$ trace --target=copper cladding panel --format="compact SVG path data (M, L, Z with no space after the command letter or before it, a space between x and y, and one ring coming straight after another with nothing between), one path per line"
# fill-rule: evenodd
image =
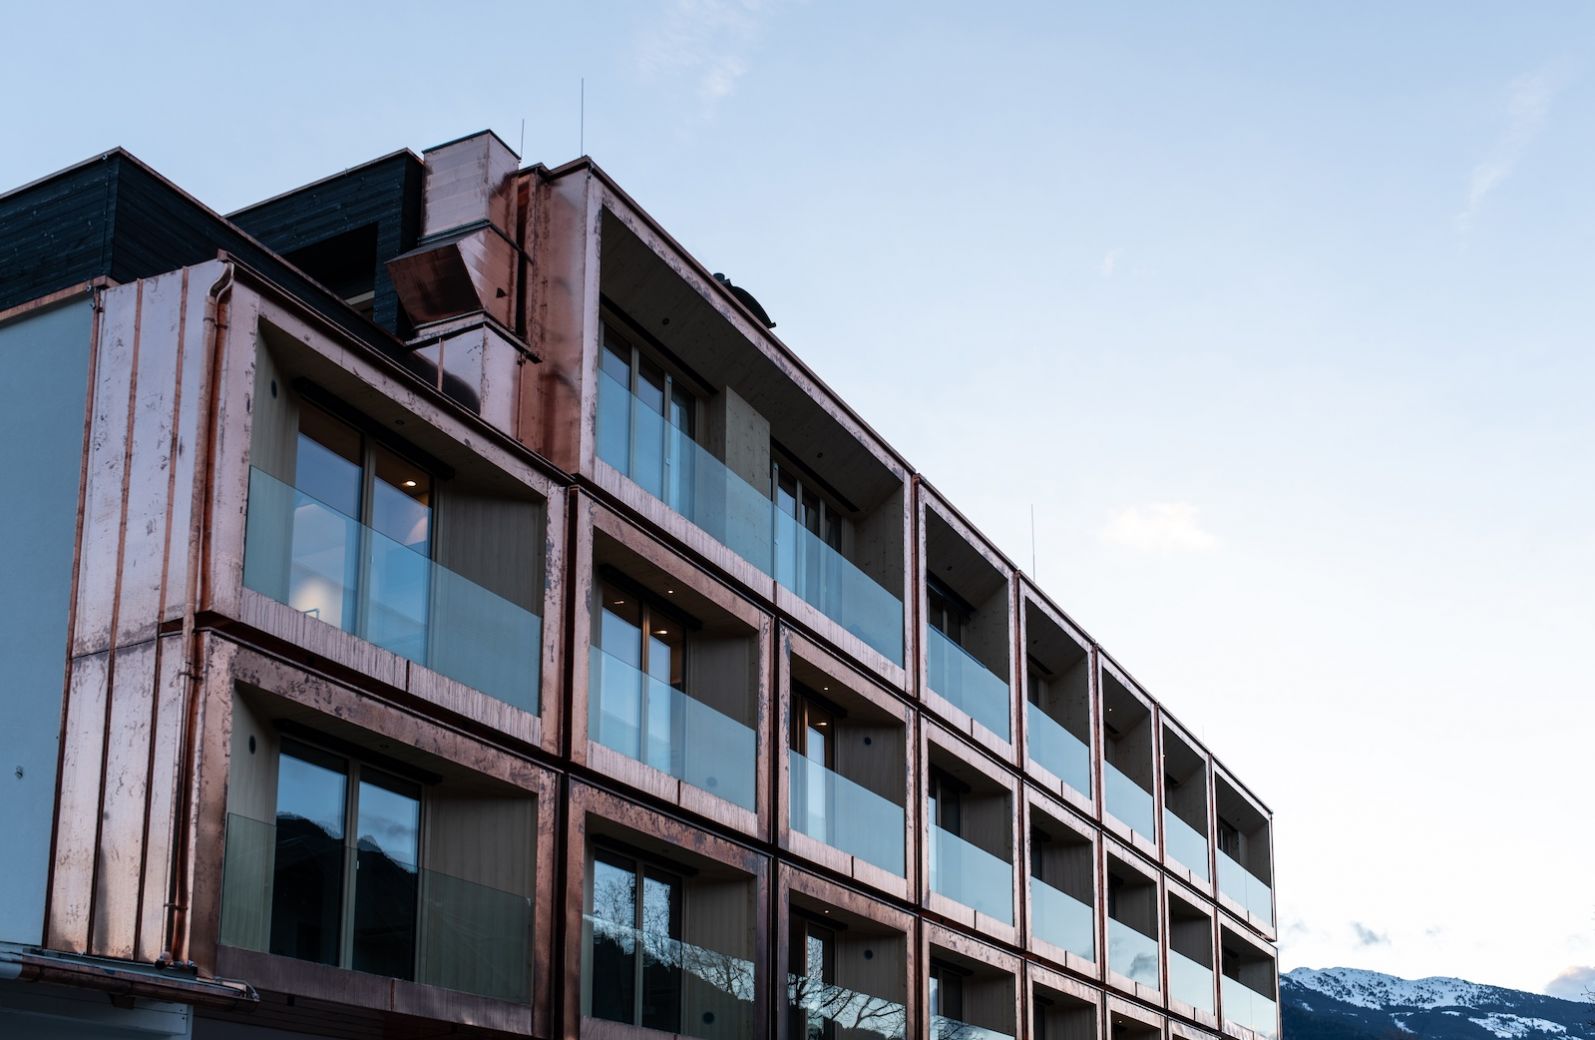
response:
M104 747L109 675L109 653L100 653L73 660L68 688L55 845L55 862L50 893L46 934L48 948L81 954L88 950Z
M488 227L422 247L389 261L387 267L406 313L418 326L482 311L507 327L515 318L512 291L515 285L518 254L512 243Z
M83 529L78 571L77 608L72 644L73 655L107 650L112 643L124 502L127 434L132 406L129 379L136 362L139 299L143 285L137 284L110 289L100 296L104 310L96 359L85 483Z
M494 135L486 132L426 151L425 202L422 232L423 239L465 226L485 221L507 233L511 233L514 207L514 175L518 166L517 157Z

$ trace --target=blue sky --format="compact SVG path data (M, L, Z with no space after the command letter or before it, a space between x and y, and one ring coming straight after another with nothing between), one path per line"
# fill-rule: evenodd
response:
M487 126L551 165L579 153L578 82L586 77L585 148L702 260L757 292L792 345L1007 552L1028 567L1032 505L1041 583L1276 809L1283 967L1347 965L1540 989L1565 970L1595 964L1589 772L1594 730L1595 427L1590 329L1595 327L1595 7L1579 3L898 5L666 0L657 4L280 4L237 13L210 5L83 5L12 12L14 49L0 69L0 185L10 187L120 143L224 212L398 147L422 148Z

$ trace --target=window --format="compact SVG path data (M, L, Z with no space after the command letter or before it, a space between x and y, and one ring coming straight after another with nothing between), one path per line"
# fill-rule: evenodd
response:
M419 785L383 771L285 738L279 760L270 936L271 953L403 979L414 979L416 966L421 806Z
M1241 855L1241 835L1239 830L1225 819L1218 818L1218 843L1221 852L1238 861Z
M697 402L693 394L671 373L607 324L603 325L604 347L600 355L600 389L624 390L630 395L601 392L598 438L599 456L653 495L690 515L693 453L690 448L695 434Z
M827 790L829 785L828 771L835 772L835 752L836 714L814 694L799 684L794 684L791 725L791 745L794 751L824 770L806 768L794 773L795 782L791 793L794 803L794 819L803 821L804 832L827 841L834 839L832 831L836 821L830 818Z
M837 1014L830 988L836 984L836 935L834 930L808 918L794 914L790 950L791 974L798 979L798 998L791 1003L792 1025L790 1037L808 1040L833 1040L836 1034L835 1020L825 1015L804 1010L807 1005Z
M591 896L592 949L590 1013L593 1017L672 1032L681 1030L682 979L679 946L682 935L681 879L673 874L605 849L594 854Z
M605 656L600 684L599 742L673 775L681 775L683 763L678 760L684 749L685 706L682 695L686 688L688 660L687 622L682 616L631 589L607 581L600 586L600 605L593 635L594 644Z
M780 512L796 520L798 525L835 550L841 552L843 513L816 489L812 480L806 481L791 464L784 466L777 460L772 460L772 473L771 486L775 492L775 503Z
M1241 952L1234 947L1225 945L1221 947L1221 955L1220 962L1222 975L1236 981L1241 981Z
M963 646L965 629L974 609L956 593L933 577L927 577L927 624L929 628L939 631L956 644Z
M428 603L430 593L434 479L424 468L308 402L301 406L297 443L292 537L293 549L287 601L295 608L414 660L426 660Z
M963 1021L963 980L965 972L943 962L933 960L930 967L928 993L930 1015Z
M962 795L967 788L947 774L933 768L931 773L929 793L930 820L935 825L953 834L961 834Z

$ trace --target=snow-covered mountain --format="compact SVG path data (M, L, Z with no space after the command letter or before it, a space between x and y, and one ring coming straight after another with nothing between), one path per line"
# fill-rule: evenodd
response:
M1300 968L1281 976L1281 1010L1285 1040L1521 1040L1595 1040L1595 1005L1443 977L1409 980L1366 970L1345 968L1315 969Z

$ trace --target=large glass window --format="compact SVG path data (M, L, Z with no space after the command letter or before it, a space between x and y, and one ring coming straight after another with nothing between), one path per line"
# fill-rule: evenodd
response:
M791 792L796 812L795 817L803 821L805 832L829 841L834 823L829 817L831 799L827 792L828 773L835 772L835 741L836 715L827 705L798 685L792 706L791 735L792 748L807 761L824 769L805 769Z
M695 433L696 399L672 374L606 323L600 362L600 373L628 392L638 402L639 412L634 416L626 398L615 397L612 411L599 416L599 456L649 492L691 516L692 454L676 441L691 442Z
M790 973L801 981L801 992L807 1000L793 1001L791 1007L792 1021L791 1038L809 1040L833 1040L836 1035L836 1021L831 1017L805 1009L805 1003L822 1010L832 1010L834 988L836 983L836 934L834 930L806 917L794 915L790 945Z
M684 751L682 697L687 681L688 647L685 619L630 590L606 583L600 587L601 603L593 641L604 655L626 667L602 668L598 741L672 775L679 775L683 763L676 760Z
M433 477L424 468L307 402L301 406L294 488L301 494L293 512L293 550L287 602L293 607L414 660L426 660L427 615L431 573Z
M270 944L272 953L404 979L414 978L419 889L420 788L411 781L285 738L279 760ZM346 837L353 830L352 854Z
M929 971L928 986L929 1009L935 1026L934 1019L951 1019L961 1022L964 1018L963 983L966 972L942 962L933 960ZM944 1028L933 1031L938 1035L944 1035L949 1031Z
M927 626L942 633L959 646L963 645L965 629L973 612L973 608L953 591L934 578L927 577Z
M592 895L591 1016L675 1033L681 1030L682 979L680 947L681 936L681 881L675 876L606 849L594 853Z

